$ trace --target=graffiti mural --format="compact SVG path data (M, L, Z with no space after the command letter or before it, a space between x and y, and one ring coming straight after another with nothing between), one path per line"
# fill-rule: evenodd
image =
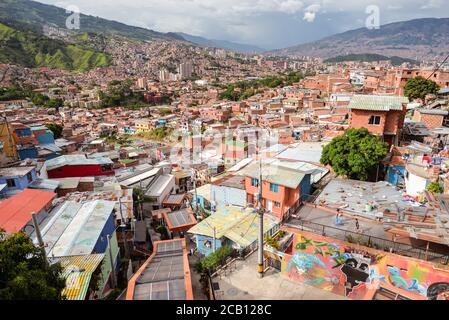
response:
M411 299L449 299L449 274L447 270L439 269L430 263L396 255L385 252L319 236L305 232L295 234L292 252L284 255L281 271L283 275L293 280L301 282L354 299L361 299L372 298L380 287Z

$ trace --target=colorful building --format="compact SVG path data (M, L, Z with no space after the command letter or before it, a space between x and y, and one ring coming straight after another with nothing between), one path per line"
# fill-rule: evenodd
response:
M107 176L114 175L113 162L108 158L101 157L92 159L87 158L83 155L64 155L45 162L48 177L51 178L83 177L92 176Z
M210 255L213 252L214 246L216 250L222 246L227 245L239 251L248 251L257 248L258 231L259 227L258 213L255 209L232 206L227 206L217 210L217 211L191 228L187 233L194 234L197 247L199 253L206 256ZM264 234L270 236L276 232L279 228L279 222L273 215L264 214Z
M117 272L120 264L120 257L116 231L115 218L114 216L116 203L115 201L96 200L92 201L66 201L57 205L40 224L41 233L45 245L45 249L48 257L57 258L95 254L104 254L104 258L102 261L97 294L99 298L106 296L112 288L112 272ZM113 260L112 264L109 252L108 236L110 236L110 243ZM36 244L36 236L33 231L30 236Z
M307 232L293 229L285 229L293 233L293 242L289 249L276 255L281 262L281 272L284 277L323 289L356 300L424 300L449 299L449 270L429 262L402 256L379 250L322 236ZM273 257L270 252L269 256Z
M0 168L0 185L4 184L7 186L0 192L6 195L10 195L17 192L21 191L27 188L32 182L36 180L37 176L35 167L24 166L24 167L18 166L20 167L14 167Z
M0 229L4 230L8 233L14 233L22 231L30 234L34 229L32 222L32 213L36 214L38 222L42 221L47 216L49 211L51 208L53 200L56 196L56 193L30 189L25 189L24 191L20 192L12 197L0 202Z
M311 173L298 170L283 164L280 161L272 159L263 159L262 164L262 206L274 215L281 220L288 218L299 206L302 200L301 197L311 194ZM249 165L240 172L245 176L245 188L247 195L247 202L256 205L257 197L259 190L259 160Z
M391 145L398 145L401 132L404 122L406 111L406 104L408 104L408 98L400 96L385 96L363 95L354 95L348 107L351 111L350 120L350 128L366 128L372 134L380 135L384 141Z

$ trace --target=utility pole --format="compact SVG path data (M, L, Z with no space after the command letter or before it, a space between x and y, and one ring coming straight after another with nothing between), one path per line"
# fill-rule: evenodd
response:
M45 262L48 266L48 261L43 240L40 230L39 226L35 212L32 212L32 220L34 227L34 228L38 242L40 248L44 257Z
M264 244L263 235L264 235L263 228L263 219L262 196L262 160L259 156L259 175L258 204L259 226L258 250L258 272L259 278L262 278L264 273L263 262L264 255L263 252L263 242Z
M213 227L213 252L217 251L216 250L216 227Z
M125 221L123 216L122 207L121 199L121 195L119 195L118 198L119 206L119 210L121 218L121 225L125 225Z
M198 213L198 197L196 183L196 172L194 168L192 168L192 176L194 189L195 197L195 214L197 217Z
M115 270L114 261L112 252L111 241L111 235L107 235L107 239L108 247L109 254L111 267L112 277L112 288L115 289L117 285L117 280Z

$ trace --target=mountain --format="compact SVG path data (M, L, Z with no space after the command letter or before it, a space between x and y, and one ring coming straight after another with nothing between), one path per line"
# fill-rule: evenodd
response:
M242 44L228 41L225 40L209 39L203 37L190 35L185 33L177 32L179 33L175 33L180 36L187 41L191 42L200 46L207 47L221 48L224 49L242 53L259 53L265 51L265 49L255 46L246 44Z
M32 30L39 32L43 30L44 26L49 26L66 29L66 20L69 15L65 9L50 5L43 4L38 2L26 0L0 0L0 21L10 26L19 25L21 28L25 26ZM117 35L133 39L147 41L158 39L165 40L185 40L173 33L166 34L143 28L131 26L122 23L88 15L80 14L80 32L86 33L97 33Z
M341 55L331 58L327 59L322 62L327 63L333 63L353 61L373 62L378 61L387 61L387 60L391 61L392 65L400 65L404 63L418 64L418 61L410 59L395 56L389 57L384 55L364 53L365 54L357 54Z
M395 56L419 60L427 58L433 58L447 54L449 50L449 18L425 18L387 24L382 26L378 29L370 30L366 28L361 28L330 36L317 41L292 47L267 52L268 55L307 56L312 56L324 58L329 58L341 55L367 53L380 54L388 56Z
M110 57L106 54L95 50L89 47L75 44L67 44L62 41L48 38L40 34L27 30L19 30L0 23L0 63L6 63L20 65L27 67L42 67L57 68L66 70L83 72L98 67L106 67L110 62Z

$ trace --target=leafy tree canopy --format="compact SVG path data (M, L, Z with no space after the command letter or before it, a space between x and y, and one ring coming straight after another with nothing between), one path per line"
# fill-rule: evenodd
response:
M387 143L381 141L377 136L370 134L366 128L346 130L344 134L336 137L327 145L323 149L321 163L325 165L330 165L337 174L352 179L360 180L364 181L368 180L370 171L374 169L387 154L388 148Z
M53 132L55 140L61 137L62 135L63 127L60 125L56 123L50 123L46 124L46 127Z
M444 189L439 182L433 182L428 185L427 190L431 192L440 194L444 192Z
M208 256L204 257L200 260L199 260L195 266L196 271L200 273L203 273L214 270L221 264L225 261L227 257L231 255L233 251L232 247L228 246L222 246Z
M65 286L65 279L61 276L62 270L60 264L56 264L48 265L42 250L35 246L27 235L23 233L18 233L7 237L5 233L0 230L0 300L59 300L64 298L61 293Z
M411 100L420 99L424 99L426 95L430 94L434 94L438 92L439 88L436 82L432 81L433 80L428 80L420 76L412 78L407 81L404 90L404 95L408 97Z

